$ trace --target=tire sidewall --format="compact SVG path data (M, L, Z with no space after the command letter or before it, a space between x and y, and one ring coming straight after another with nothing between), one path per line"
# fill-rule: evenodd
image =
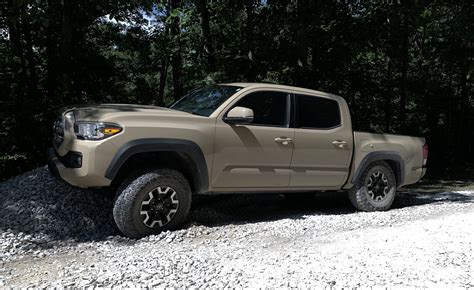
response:
M394 175L391 169L386 165L382 163L378 163L371 166L365 171L363 176L360 181L360 186L359 190L364 194L367 201L375 210L387 210L392 204L394 200L396 193L396 180ZM372 174L378 171L382 172L386 177L388 181L389 191L386 198L381 201L374 201L369 195L366 183Z
M117 202L122 202L117 210L122 211L121 215L126 217L127 221L127 228L131 227L135 234L131 234L117 223L122 232L128 236L144 236L161 233L160 232L178 228L186 218L189 212L191 201L191 192L186 179L178 172L174 171L170 174L161 170L158 170L150 172L144 173L125 186L123 191L118 193ZM179 202L177 211L173 217L168 223L161 227L150 228L144 224L140 213L142 202L148 197L148 193L158 187L171 187L176 193Z

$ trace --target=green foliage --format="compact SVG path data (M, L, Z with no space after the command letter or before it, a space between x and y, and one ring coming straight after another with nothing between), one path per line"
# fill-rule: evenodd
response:
M354 126L361 130L426 136L430 145L430 173L445 174L448 170L462 176L474 162L474 129L472 92L474 11L471 1L370 1L256 0L136 1L11 0L1 7L0 34L0 177L5 178L44 163L53 121L59 109L73 104L114 102L162 105L170 103L183 92L208 84L233 81L259 81L294 85L331 92L342 96L350 103Z

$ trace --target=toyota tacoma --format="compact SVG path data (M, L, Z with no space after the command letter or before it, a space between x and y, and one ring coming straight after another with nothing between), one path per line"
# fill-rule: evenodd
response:
M53 146L48 152L49 160L48 165L52 174L71 185L86 188L117 188L113 211L114 220L123 235L136 238L178 228L186 221L194 194L205 194L279 192L290 198L305 192L347 190L350 201L360 211L380 211L390 209L398 187L417 182L425 174L428 151L424 138L353 131L349 109L345 100L338 96L318 91L294 87L259 83L230 83L210 86L192 91L168 108L152 106L120 104L107 104L73 107L61 113L54 126Z

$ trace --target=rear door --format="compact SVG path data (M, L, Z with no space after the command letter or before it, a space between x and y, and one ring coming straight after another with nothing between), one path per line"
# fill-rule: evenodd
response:
M289 128L290 108L290 93L270 90L250 92L235 102L226 112L237 106L244 107L254 110L254 121L249 124L232 125L224 122L221 118L216 119L216 127L214 157L212 172L212 187L217 188L284 188L288 186L290 175L290 165L293 146L294 128Z
M295 94L295 131L293 155L291 165L290 187L309 187L325 189L339 189L345 181L348 175L351 158L352 146L352 131L350 120L344 120L341 111L341 106L346 106L346 104L331 98L319 96L299 94Z

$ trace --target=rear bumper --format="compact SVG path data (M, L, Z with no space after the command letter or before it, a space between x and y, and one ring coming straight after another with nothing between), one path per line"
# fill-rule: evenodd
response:
M422 171L420 178L421 179L425 176L427 169L428 168L424 167L423 166Z

